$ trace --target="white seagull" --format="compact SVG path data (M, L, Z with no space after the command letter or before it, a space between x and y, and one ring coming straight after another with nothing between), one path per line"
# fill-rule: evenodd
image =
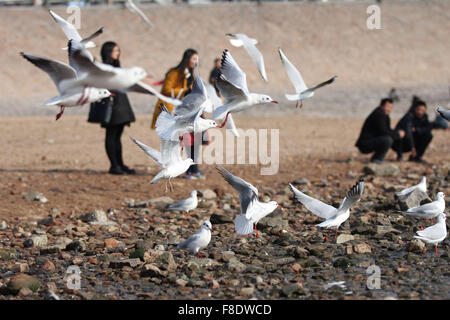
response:
M239 193L239 197L241 210L241 215L238 215L235 219L235 229L238 234L245 235L251 234L256 229L256 236L258 239L258 231L256 227L258 221L274 211L276 208L281 208L276 201L271 201L266 203L258 201L258 190L252 185L240 178L234 175L221 166L216 168L226 181Z
M73 39L83 44L85 48L92 48L96 47L95 43L90 40L95 38L103 32L103 27L102 27L88 37L83 39L78 32L75 26L65 20L51 10L49 12L60 27L66 36L68 40ZM62 49L67 51L68 47Z
M77 71L78 79L75 83L66 84L69 86L80 86L84 85L98 87L103 87L112 90L124 90L133 92L146 93L154 95L158 98L166 102L176 106L182 103L180 100L164 96L148 85L140 81L149 76L143 68L137 67L122 68L113 66L99 62L93 60L90 54L81 43L72 39L69 42L69 63Z
M49 106L60 106L60 111L56 117L56 121L62 116L65 107L71 107L78 106L93 102L114 95L106 89L100 89L92 87L73 87L68 89L64 86L66 82L75 81L77 80L77 75L75 70L71 67L61 62L51 60L34 55L21 52L22 56L37 67L47 73L54 83L59 93L59 95L45 102L44 105Z
M131 12L135 12L136 13L151 27L153 27L154 26L148 18L142 11L138 6L136 6L132 0L127 0L127 1L125 4L125 5Z
M450 121L450 110L446 109L441 108L443 107L438 106L436 110L436 112L440 114L442 117L448 121Z
M256 39L250 38L247 35L238 33L239 34L227 34L227 36L231 37L230 42L233 46L238 47L243 46L249 55L251 59L256 65L260 74L264 81L268 82L267 75L265 69L263 56L261 52L255 47L258 42Z
M332 78L313 87L309 88L306 85L299 71L295 67L287 58L279 47L279 52L283 65L290 80L294 86L296 93L294 94L285 94L286 98L291 101L297 101L297 107L298 105L298 101L301 101L300 108L302 107L302 102L304 99L311 98L314 94L315 90L329 84L333 83L337 79L337 75Z
M197 255L199 257L201 257L199 250L207 247L211 239L211 231L213 231L212 224L207 220L202 223L201 229L195 234L191 236L186 240L177 245L176 249L186 249Z
M349 218L350 214L350 209L354 204L360 200L364 190L364 181L359 181L352 187L343 200L338 208L331 206L309 196L296 189L291 183L289 185L294 194L296 199L306 207L309 211L315 215L327 220L324 221L316 226L324 227L328 229L332 228L336 228L335 239L336 239L339 226ZM329 230L326 237L324 240L327 241L329 234Z
M211 105L209 105L205 108L205 112L209 113L213 113L214 110L219 107L223 105L223 103L222 99L218 96L215 88L209 83L204 82L205 87L209 98L211 102ZM238 132L233 118L231 114L228 114L228 119L226 123L226 128L231 130L234 136L239 137L239 133Z
M228 50L224 50L221 64L220 73L216 81L216 85L220 93L225 99L225 104L215 109L213 113L213 120L221 119L226 121L221 125L223 126L227 121L227 115L231 112L238 112L249 108L257 104L279 103L267 95L255 93L250 93L247 87L246 76L232 57Z
M402 196L406 196L413 192L414 190L418 189L426 193L427 191L426 177L424 175L421 180L417 185L407 188L404 189L398 192L395 192L396 195L402 197Z
M174 141L161 140L161 152L147 146L141 142L133 138L130 139L135 143L151 158L161 167L163 168L153 179L150 184L156 183L162 179L167 179L170 186L171 191L173 191L173 187L170 180L184 173L195 162L190 158L188 158L183 160L181 156L181 147L179 141L173 142ZM165 190L167 193L167 181Z
M214 120L200 118L204 111L204 107L197 109L190 113L181 116L172 116L166 107L164 105L160 114L158 117L156 124L156 132L163 140L178 141L182 140L182 135L189 133L200 133L208 129L216 127L218 126Z
M425 220L430 219L430 220L436 217L445 210L445 194L442 192L437 192L436 196L436 200L430 203L424 204L424 205L408 209L407 211L397 211L410 216L412 216L421 219ZM423 230L423 222L421 227Z
M447 234L447 230L446 221L447 219L445 213L440 213L437 217L437 222L436 224L425 229L420 231L415 232L419 235L413 237L424 241L427 243L434 244L436 249L436 256L438 256L437 247L438 243L442 242L446 238Z
M190 192L190 197L172 204L169 204L166 208L166 210L177 211L183 211L187 213L192 210L196 209L198 204L197 192L198 191L194 190Z

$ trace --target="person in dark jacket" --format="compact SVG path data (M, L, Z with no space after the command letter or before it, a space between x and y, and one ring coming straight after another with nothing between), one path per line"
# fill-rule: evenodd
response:
M123 163L121 138L125 125L130 125L130 123L135 121L135 117L126 93L115 90L109 90L114 94L111 119L109 123L102 123L102 127L106 128L105 146L107 155L111 164L109 171L109 173L121 175L126 174L135 174L135 170L128 167ZM110 41L103 44L101 50L101 56L103 63L111 65L115 67L120 67L120 49L115 42Z
M366 154L374 152L373 156L371 158L371 162L378 163L382 163L386 154L396 140L402 139L405 135L404 130L392 130L390 126L390 118L389 116L393 108L393 101L388 98L381 99L381 101L379 106L368 116L363 125L359 138L355 144L362 153Z
M414 99L410 109L401 119L397 124L396 129L400 129L405 131L405 137L402 139L395 142L393 148L397 153L397 160L401 162L403 153L411 151L409 161L422 162L426 162L421 158L432 139L431 131L433 127L432 123L429 122L428 117L426 113L427 109L426 103L418 99Z

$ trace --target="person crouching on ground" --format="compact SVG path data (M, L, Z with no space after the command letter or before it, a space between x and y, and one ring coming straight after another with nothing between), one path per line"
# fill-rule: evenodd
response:
M373 110L364 123L359 137L355 145L359 149L361 153L365 154L374 153L370 161L378 164L382 163L387 152L397 140L404 138L405 134L405 130L392 130L390 126L390 118L389 116L393 108L393 99L385 98L381 100L381 101L379 106Z
M403 159L402 153L412 151L408 161L412 161L424 163L425 162L422 157L433 137L431 133L433 125L428 120L426 103L420 100L414 100L410 109L402 118L398 123L396 127L396 130L400 129L405 131L405 138L395 141L393 148L397 153L397 161L402 161Z

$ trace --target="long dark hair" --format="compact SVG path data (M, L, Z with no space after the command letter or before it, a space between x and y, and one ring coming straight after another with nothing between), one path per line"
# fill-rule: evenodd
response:
M183 55L181 62L175 67L168 71L171 71L175 69L180 71L182 75L183 74L184 74L185 69L188 67L189 61L194 54L198 54L197 50L191 49L186 49ZM188 68L191 75L192 76L188 78L188 86L190 86L194 79L193 70L194 69Z
M120 60L118 59L116 60L111 58L111 55L113 50L117 45L116 43L112 41L108 41L103 44L101 48L101 55L102 61L103 63L111 65L115 67L120 67Z
M424 105L426 107L427 107L426 103L419 97L415 95L414 95L412 99L411 105L409 110L407 111L410 112L411 112L415 110L417 106Z

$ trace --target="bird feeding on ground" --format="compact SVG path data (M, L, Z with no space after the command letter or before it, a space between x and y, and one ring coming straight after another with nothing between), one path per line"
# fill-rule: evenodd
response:
M187 213L197 208L198 203L197 192L198 191L194 190L190 192L190 197L172 204L169 204L166 208L166 210L177 211L183 211Z
M417 232L417 236L413 237L424 241L427 243L435 245L436 255L438 257L437 247L438 243L442 242L446 238L447 234L446 220L447 220L445 213L440 213L437 217L437 222L436 224L425 229Z
M445 194L442 192L437 192L435 201L416 207L411 208L406 211L397 211L409 216L411 216L425 220L422 224L421 229L423 229L423 225L426 220L430 220L436 217L445 210Z

